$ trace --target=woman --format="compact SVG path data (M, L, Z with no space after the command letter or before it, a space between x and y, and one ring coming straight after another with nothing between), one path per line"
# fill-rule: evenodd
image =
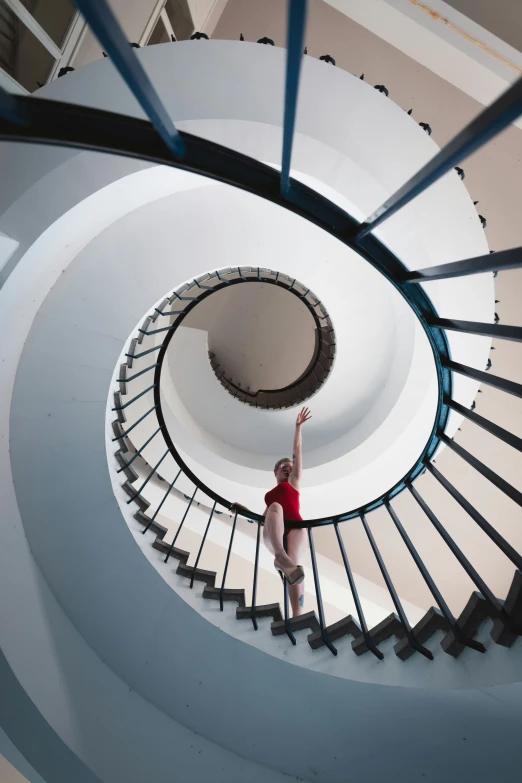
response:
M306 533L304 529L285 529L285 522L301 520L300 507L300 482L302 474L302 441L301 426L312 417L308 408L304 407L300 412L296 421L293 450L293 460L286 458L279 459L273 470L278 484L265 495L266 508L264 513L265 523L263 532L264 542L271 553L275 556L274 565L281 574L286 576L289 587L289 596L294 617L300 615L304 606L304 571L302 566L298 565L302 558L306 542ZM287 552L283 547L283 537L286 533L287 539Z

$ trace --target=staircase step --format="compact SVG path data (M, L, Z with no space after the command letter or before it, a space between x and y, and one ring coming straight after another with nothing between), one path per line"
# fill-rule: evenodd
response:
M147 332L152 320L150 316L147 316L143 322L140 328L141 330L138 335L137 340L138 344L142 343L145 336L144 332Z
M244 589L225 588L223 592L223 600L228 601L236 601L241 607L245 606L245 593ZM221 587L206 586L203 592L203 597L215 600L220 600Z
M428 611L415 626L412 630L413 634L420 644L424 644L436 631L441 630L448 631L448 622L440 610L435 607L431 607ZM394 647L394 651L399 658L404 661L413 655L416 651L406 636L404 636Z
M348 634L354 636L355 638L359 637L361 633L361 629L357 621L349 614L348 616L327 627L326 632L329 639L334 641ZM325 644L321 634L321 629L313 633L308 636L308 643L312 649L317 649Z
M282 619L281 609L279 603L271 603L273 604L259 605L255 607L256 618L268 617L272 617L274 622ZM252 607L241 606L236 609L236 619L252 619Z
M369 635L374 644L378 644L392 636L396 636L400 640L404 635L404 629L397 615L394 612L369 631ZM361 655L367 652L368 648L363 635L352 642L352 648L357 655Z
M136 495L136 489L128 480L123 483L122 488L132 499L138 506L142 511L146 511L150 507L150 503L144 498L140 494Z
M127 374L127 363L121 363L119 370L118 379L120 391L121 395L127 395L127 386L126 382Z
M153 314L151 314L151 320L154 324L160 314L160 312L164 312L167 307L169 303L169 298L165 297L155 310Z
M170 552L170 556L178 560L182 563L185 564L188 560L190 556L190 552L174 547ZM170 548L170 544L167 543L160 539L156 538L152 545L156 549L166 555L169 553Z
M504 608L517 626L522 628L522 573L516 570L506 600L504 604ZM492 639L498 644L507 647L511 647L517 638L517 634L510 630L502 620L497 618L494 622L491 632Z
M126 453L130 450L125 436L123 428L118 420L114 420L111 424L114 435L118 440L118 444L122 452Z
M132 483L138 480L139 476L132 466L133 465L127 466L128 454L126 457L120 449L114 454L120 466L123 470L122 471L128 480Z
M127 365L129 369L133 367L134 355L136 352L136 347L138 343L138 338L132 338L130 343L128 352L129 356L127 356Z
M215 586L216 572L199 568L195 568L194 580L204 582L211 587ZM191 579L194 571L193 566L189 566L185 564L180 564L177 569L177 573L187 578Z
M123 423L127 420L125 412L122 408L122 404L121 393L118 391L113 393L114 406L118 421L121 423Z
M474 591L471 596L458 619L458 623L464 634L468 637L473 638L479 629L481 624L487 619L492 617L492 608L484 597L478 591ZM465 649L465 645L458 641L452 632L448 632L441 642L441 646L444 651L456 658Z
M299 616L290 618L289 622L291 631L294 632L308 629L313 633L320 631L320 626L315 611L310 611ZM271 631L274 636L284 635L286 633L285 624L285 619L275 621L271 625Z
M153 520L142 511L140 510L134 514L135 519L141 524L145 527L149 527L151 531L155 532L159 539L163 539L165 535L168 531L165 527L156 522L156 520L152 521Z

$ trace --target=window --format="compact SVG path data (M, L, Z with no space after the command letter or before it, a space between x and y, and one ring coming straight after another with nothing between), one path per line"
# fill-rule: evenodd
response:
M0 84L4 82L3 75L16 82L24 91L32 92L56 76L60 68L68 65L76 49L86 27L84 22L70 0L0 0Z

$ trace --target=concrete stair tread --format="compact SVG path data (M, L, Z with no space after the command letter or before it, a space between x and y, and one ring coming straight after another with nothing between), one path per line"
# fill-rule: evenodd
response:
M361 633L361 628L357 621L350 615L332 624L325 629L328 637L332 642L344 636L349 634L357 638ZM308 636L308 642L313 650L325 645L320 629Z
M272 617L274 622L282 619L282 615L280 605L279 603L271 603L273 604L257 605L255 609L256 618L268 617ZM252 619L252 606L236 608L236 618L240 620L245 619Z
M214 587L217 574L216 572L199 568L194 569L193 566L189 566L185 564L180 564L175 572L191 580L194 572L194 580L205 582L210 587Z
M244 589L228 588L223 589L223 600L230 601L237 601L240 607L245 606L245 594ZM206 586L203 592L203 597L219 601L221 593L221 587Z
M398 617L395 613L391 614L371 629L369 631L369 635L372 642L376 645L394 635L400 639L404 636L404 629ZM369 651L363 634L352 642L352 648L357 656Z
M310 611L299 616L290 618L289 622L291 631L295 632L308 629L313 633L320 631L319 621L315 612L316 611ZM285 620L281 619L273 622L271 625L271 631L274 636L284 635L286 633Z

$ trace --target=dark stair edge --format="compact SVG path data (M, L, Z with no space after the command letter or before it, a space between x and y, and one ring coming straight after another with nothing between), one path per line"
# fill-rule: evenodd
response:
M373 628L369 630L369 635L372 642L377 645L386 640L392 636L396 636L400 640L404 635L404 629L396 613L392 613ZM369 651L364 636L362 635L352 642L352 648L356 655L361 655Z
M423 644L429 640L435 632L441 630L448 631L448 623L441 611L437 608L432 606L413 628L412 633L419 643ZM403 661L411 657L416 651L407 637L403 636L394 647L395 654Z
M357 639L361 633L361 627L351 614L340 620L326 627L326 635L332 642L346 635L351 635ZM320 629L308 636L308 643L312 649L317 649L325 645Z
M279 603L271 603L273 604L257 605L255 609L256 618L272 617L274 622L280 621L282 618L282 612ZM236 619L240 620L247 619L252 619L252 606L239 607L239 605L236 610Z
M504 604L504 608L518 627L522 627L522 572L516 570L507 596ZM511 647L518 637L516 634L507 627L503 620L497 618L494 622L490 634L494 642L502 646Z
M223 589L223 600L228 601L236 601L241 607L245 606L245 593L244 589L228 588ZM205 586L202 597L219 601L221 592L221 588L217 587Z
M124 490L138 506L142 511L146 511L150 507L150 503L144 497L139 494L136 494L136 490L134 486L127 480L122 484L123 491Z
M310 611L299 616L290 618L289 621L291 631L294 632L309 629L311 633L317 632L320 628L319 622L317 617L315 611ZM286 634L285 621L286 620L283 619L272 622L271 627L272 635L277 636Z
M145 335L144 333L148 331L148 328L152 321L151 317L147 316L144 320L140 328L141 331L139 333L137 338L137 343L140 344L142 343Z
M490 605L480 592L474 591L469 598L467 603L457 621L464 635L472 639L486 619L491 619L495 616ZM444 637L441 642L442 649L450 655L457 658L466 647L455 638L454 634L450 631Z
M127 361L127 365L130 370L133 365L135 350L136 352L136 347L138 343L138 339L139 338L135 337L131 339L128 352Z
M204 582L209 587L214 587L217 574L217 572L199 568L193 569L195 567L180 563L177 569L176 573L188 579L192 579L193 574L194 572L194 580Z
M115 457L128 481L132 483L138 480L139 476L132 466L133 465L127 466L127 458L122 451L123 450L119 450L115 453Z
M124 410L122 408L122 396L120 390L113 393L114 406L117 417L117 420L121 423L125 423L126 419L126 415Z

